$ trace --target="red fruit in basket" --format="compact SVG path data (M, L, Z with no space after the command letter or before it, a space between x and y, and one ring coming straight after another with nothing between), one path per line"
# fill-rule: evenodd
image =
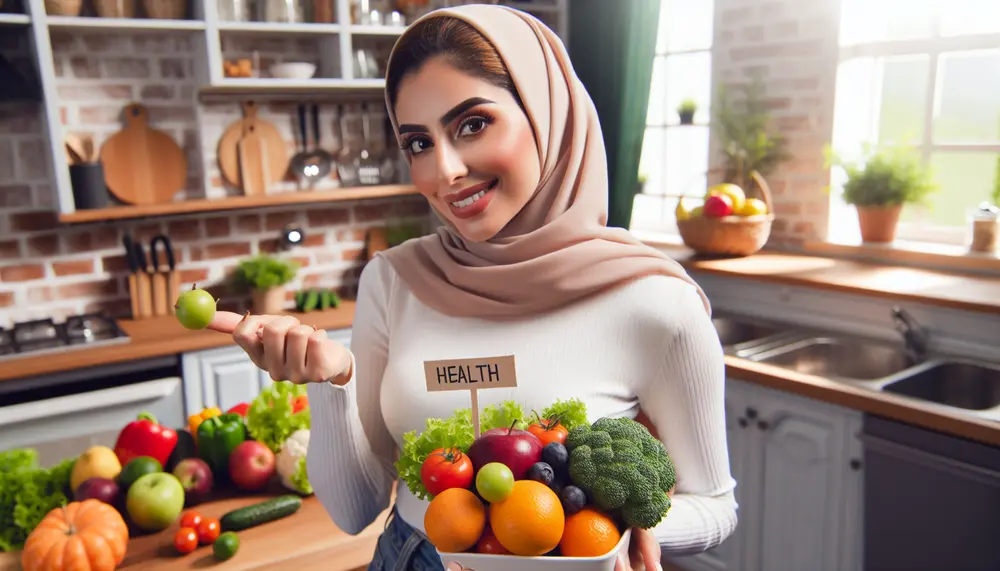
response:
M458 448L440 448L431 452L424 461L421 468L421 481L429 493L434 497L449 488L469 488L472 482L474 473L472 460Z
M476 472L483 466L491 462L501 462L510 468L516 481L522 479L531 466L540 460L543 447L541 440L529 431L514 429L513 425L509 428L495 428L487 431L474 441L468 451L468 455L471 459Z
M494 554L498 555L503 554L510 554L510 551L503 547L503 546L497 539L488 525L487 525L482 536L475 546L475 551L478 553L489 554Z
M705 201L703 207L703 214L707 217L723 217L733 214L733 204L731 198L725 195L710 195Z

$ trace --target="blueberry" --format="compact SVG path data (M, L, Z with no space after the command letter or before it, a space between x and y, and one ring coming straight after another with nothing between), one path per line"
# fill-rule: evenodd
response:
M587 503L587 497L585 492L580 488L573 485L569 485L562 490L560 497L564 510L567 515L575 514L585 507Z
M554 470L559 471L563 470L566 466L568 461L568 454L567 450L563 444L554 441L546 445L542 451L541 460L549 464Z
M565 486L563 482L559 479L555 479L549 486L557 496L561 494Z
M548 463L541 461L532 465L527 472L525 478L538 481L548 486L555 480L555 474L553 469Z

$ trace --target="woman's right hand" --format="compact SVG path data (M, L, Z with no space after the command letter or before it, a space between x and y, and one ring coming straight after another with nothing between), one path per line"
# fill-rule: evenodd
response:
M345 384L351 377L352 357L345 347L328 337L325 330L302 324L296 318L286 315L240 315L230 312L218 311L208 328L215 331L231 334L234 340L260 369L267 372L275 381L286 380L297 384L329 381L339 385Z

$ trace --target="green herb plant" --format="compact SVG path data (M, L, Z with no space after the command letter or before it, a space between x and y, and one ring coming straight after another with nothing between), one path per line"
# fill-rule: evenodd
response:
M686 98L678 105L677 112L680 114L690 113L691 114L695 113L697 109L697 105L696 101L692 98Z
M253 289L264 290L274 287L284 285L294 279L299 268L298 263L268 255L259 255L241 261L235 271L234 277L239 285Z
M736 184L745 190L751 188L752 179L751 173L755 171L766 178L783 162L788 159L787 141L782 135L771 130L771 116L765 94L765 86L759 75L755 75L746 88L742 98L735 98L729 85L720 85L716 104L713 109L715 116L712 123L716 135L719 139L724 171L724 182Z
M862 157L856 161L846 161L827 148L827 166L838 166L844 170L847 179L843 187L843 201L860 208L873 207L888 207L909 204L927 206L929 196L938 190L931 168L924 164L918 151L907 143L877 146L869 144L862 145Z

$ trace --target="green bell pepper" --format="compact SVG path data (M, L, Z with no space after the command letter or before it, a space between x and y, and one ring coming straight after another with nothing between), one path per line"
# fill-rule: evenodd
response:
M198 439L197 444L199 457L205 461L211 469L215 478L224 480L228 478L228 463L229 457L233 450L247 438L244 419L240 415L233 413L226 413L204 420L198 427Z

